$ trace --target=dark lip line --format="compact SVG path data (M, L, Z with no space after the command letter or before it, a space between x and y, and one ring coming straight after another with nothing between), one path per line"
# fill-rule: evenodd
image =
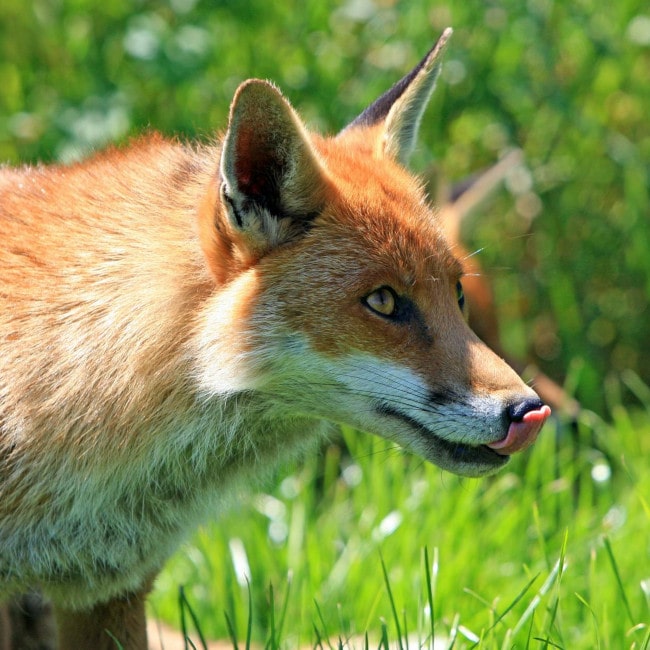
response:
M443 448L450 458L455 461L460 462L474 461L486 465L497 466L505 464L509 458L500 454L485 445L471 445L459 442L451 442L442 438L423 426L416 420L385 403L379 403L376 409L379 414L394 417L406 423L412 428L424 434L423 437L427 440L433 438L438 445Z

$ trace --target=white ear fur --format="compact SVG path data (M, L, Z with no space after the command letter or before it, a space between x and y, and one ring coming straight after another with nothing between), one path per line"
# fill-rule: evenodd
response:
M392 158L403 164L407 163L415 145L422 116L432 93L441 68L441 56L452 33L452 28L446 28L430 52L410 72L374 102L345 129L382 124L381 138L376 147L378 153Z

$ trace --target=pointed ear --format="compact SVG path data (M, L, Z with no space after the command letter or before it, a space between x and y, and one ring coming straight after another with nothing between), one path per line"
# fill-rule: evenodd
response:
M358 127L370 127L382 125L380 140L376 144L375 150L377 154L390 157L405 165L414 149L422 116L432 93L441 68L441 55L452 33L451 28L447 28L432 48L416 67L379 98L346 127L344 131Z
M224 140L221 158L221 197L232 227L242 234L251 248L262 253L304 231L323 205L325 190L325 175L305 129L295 112L288 102L270 82L250 80L243 83L236 92L230 111L229 127Z

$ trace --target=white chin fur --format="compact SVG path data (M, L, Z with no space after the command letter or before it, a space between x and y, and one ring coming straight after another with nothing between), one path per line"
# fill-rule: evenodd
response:
M301 413L338 422L391 439L403 445L404 426L398 426L395 418L386 418L381 412L383 407L397 412L421 428L448 442L469 445L479 445L496 438L503 408L499 399L492 396L478 396L453 386L453 392L458 395L458 401L437 403L430 398L437 388L428 385L424 379L407 367L362 353L352 354L339 358L327 357L317 352L301 337L292 336L276 349L275 356L267 352L266 358L273 361L266 366L269 371L259 385L261 391L271 393L289 408L294 408Z

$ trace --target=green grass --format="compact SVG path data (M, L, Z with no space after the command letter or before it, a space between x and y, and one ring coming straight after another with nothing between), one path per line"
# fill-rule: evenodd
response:
M488 480L466 480L444 473L369 436L349 431L342 432L349 454L333 444L298 468L286 468L269 492L248 495L225 516L198 533L170 562L151 599L153 613L179 626L178 586L206 637L229 639L245 648L251 639L270 648L307 646L329 648L351 639L353 647L430 648L433 635L436 648L542 648L591 649L650 648L650 404L647 387L629 373L624 383L611 381L605 386L611 413L607 422L589 412L584 413L575 429L559 422L549 423L533 451L513 460L505 471ZM625 408L620 399L631 391L642 401L639 409Z

